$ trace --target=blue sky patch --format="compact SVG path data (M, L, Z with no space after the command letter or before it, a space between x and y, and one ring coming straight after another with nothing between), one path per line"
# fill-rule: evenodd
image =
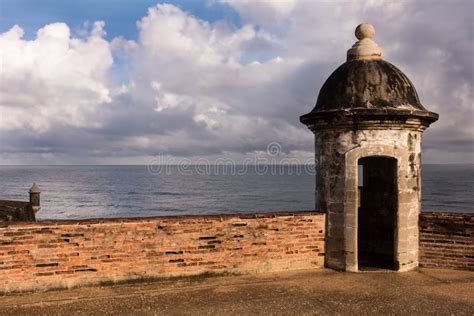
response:
M198 18L212 23L218 20L226 20L229 25L239 29L242 23L237 13L229 5L219 3L215 1L185 0L170 0L166 1L148 0L83 0L79 1L65 0L0 0L0 33L6 32L15 24L19 25L25 32L24 39L35 39L37 30L48 24L58 22L64 22L70 27L72 34L77 35L84 27L84 23L91 25L95 21L101 20L105 21L106 39L110 40L119 36L132 40L137 39L138 34L136 22L146 15L148 8L160 3L168 3L178 6L183 10Z

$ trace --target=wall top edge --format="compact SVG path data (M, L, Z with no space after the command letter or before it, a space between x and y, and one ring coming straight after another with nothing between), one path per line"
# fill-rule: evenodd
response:
M3 228L17 226L49 226L72 225L103 224L101 223L123 223L146 222L156 221L189 220L203 220L208 219L217 220L219 219L224 220L234 218L243 220L248 219L273 218L284 217L295 217L317 215L324 215L325 213L321 211L311 211L303 210L301 211L294 211L290 212L286 211L280 211L264 213L243 213L221 214L197 215L186 215L164 216L142 217L105 218L95 218L72 220L39 220L35 222L0 222L0 229Z

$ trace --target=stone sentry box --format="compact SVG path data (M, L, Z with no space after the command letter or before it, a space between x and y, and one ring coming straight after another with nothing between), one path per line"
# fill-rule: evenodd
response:
M316 209L327 212L326 220L325 267L348 271L358 271L374 268L382 268L400 271L406 271L418 267L419 230L418 221L421 204L421 147L422 131L439 118L437 114L426 110L420 102L416 90L408 78L395 66L383 60L383 51L372 39L376 31L371 24L361 24L356 29L355 33L358 40L347 53L347 62L334 71L322 86L314 109L299 120L315 133L315 154L317 167L316 184Z

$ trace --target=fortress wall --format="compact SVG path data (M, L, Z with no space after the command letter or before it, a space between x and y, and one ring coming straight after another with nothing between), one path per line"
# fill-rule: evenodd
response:
M453 213L441 212L423 212L420 216L420 265L423 267L444 268L468 270L474 271L474 214Z
M297 212L243 215L220 215L65 221L0 223L0 292L39 290L139 279L197 275L205 273L252 273L321 268L324 260L324 228L325 214L317 212ZM474 270L474 214L423 212L420 216L420 266L427 267Z
M195 275L206 273L250 273L317 268L323 266L324 250L324 214L316 212L298 212L245 215L195 216L91 220L31 222L0 224L0 292L67 288L82 285L135 279Z

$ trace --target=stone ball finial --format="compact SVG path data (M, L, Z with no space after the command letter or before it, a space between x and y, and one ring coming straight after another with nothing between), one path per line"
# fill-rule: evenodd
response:
M383 51L372 38L374 37L375 33L375 29L372 24L366 23L362 23L356 27L355 31L355 35L358 40L347 52L347 60L368 60L383 59Z
M356 36L358 40L362 40L366 38L370 38L371 39L374 37L375 33L375 29L372 24L366 23L362 23L357 26L355 30L355 36Z

